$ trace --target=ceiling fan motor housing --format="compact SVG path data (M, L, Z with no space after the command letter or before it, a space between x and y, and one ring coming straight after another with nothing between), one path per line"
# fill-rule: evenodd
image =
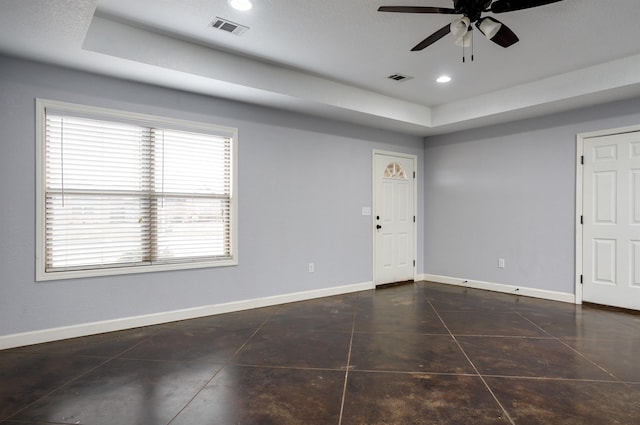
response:
M489 10L490 5L491 7L492 0L454 0L454 9L459 13L469 18L472 23L480 19L482 12Z

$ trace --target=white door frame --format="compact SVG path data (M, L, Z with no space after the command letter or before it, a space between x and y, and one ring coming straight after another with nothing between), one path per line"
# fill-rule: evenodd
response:
M596 137L609 136L618 134L636 132L640 131L640 125L631 126L604 130L577 134L576 141L576 200L575 209L576 213L575 222L575 253L575 304L582 304L583 300L583 289L582 285L583 265L583 247L582 218L584 209L583 202L583 166L584 144L585 140Z
M416 218L416 221L413 227L414 239L414 251L415 263L413 267L413 278L415 281L418 260L417 258L417 217L418 219L417 210L418 174L417 171L417 155L374 149L372 152L372 164L371 168L372 176L372 209L371 224L372 246L372 263L373 269L372 273L373 283L373 287L375 288L377 279L376 278L376 234L375 223L376 189L375 166L375 161L376 155L385 155L399 157L412 160L413 162L413 168L416 174L413 186L413 214Z

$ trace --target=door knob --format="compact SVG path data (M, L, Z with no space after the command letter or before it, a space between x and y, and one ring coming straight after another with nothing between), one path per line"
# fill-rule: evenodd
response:
M378 229L378 230L382 228L382 226L380 225L376 225L376 229Z

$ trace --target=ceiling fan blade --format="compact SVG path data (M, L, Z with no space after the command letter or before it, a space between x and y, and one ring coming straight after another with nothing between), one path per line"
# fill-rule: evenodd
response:
M558 2L563 0L497 0L492 3L490 7L490 11L494 13L502 13L536 7Z
M410 51L418 51L422 50L427 47L439 40L451 32L450 24L448 24L435 32L415 46Z
M456 10L448 8L435 7L403 6L382 6L378 8L378 12L385 12L408 13L420 13L443 14L459 14Z

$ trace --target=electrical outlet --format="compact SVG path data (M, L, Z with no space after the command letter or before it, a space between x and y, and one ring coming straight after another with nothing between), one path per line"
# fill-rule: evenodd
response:
M505 259L503 258L498 258L498 268L505 268Z
M308 269L309 273L313 273L315 270L315 266L313 262L312 262L308 264Z

